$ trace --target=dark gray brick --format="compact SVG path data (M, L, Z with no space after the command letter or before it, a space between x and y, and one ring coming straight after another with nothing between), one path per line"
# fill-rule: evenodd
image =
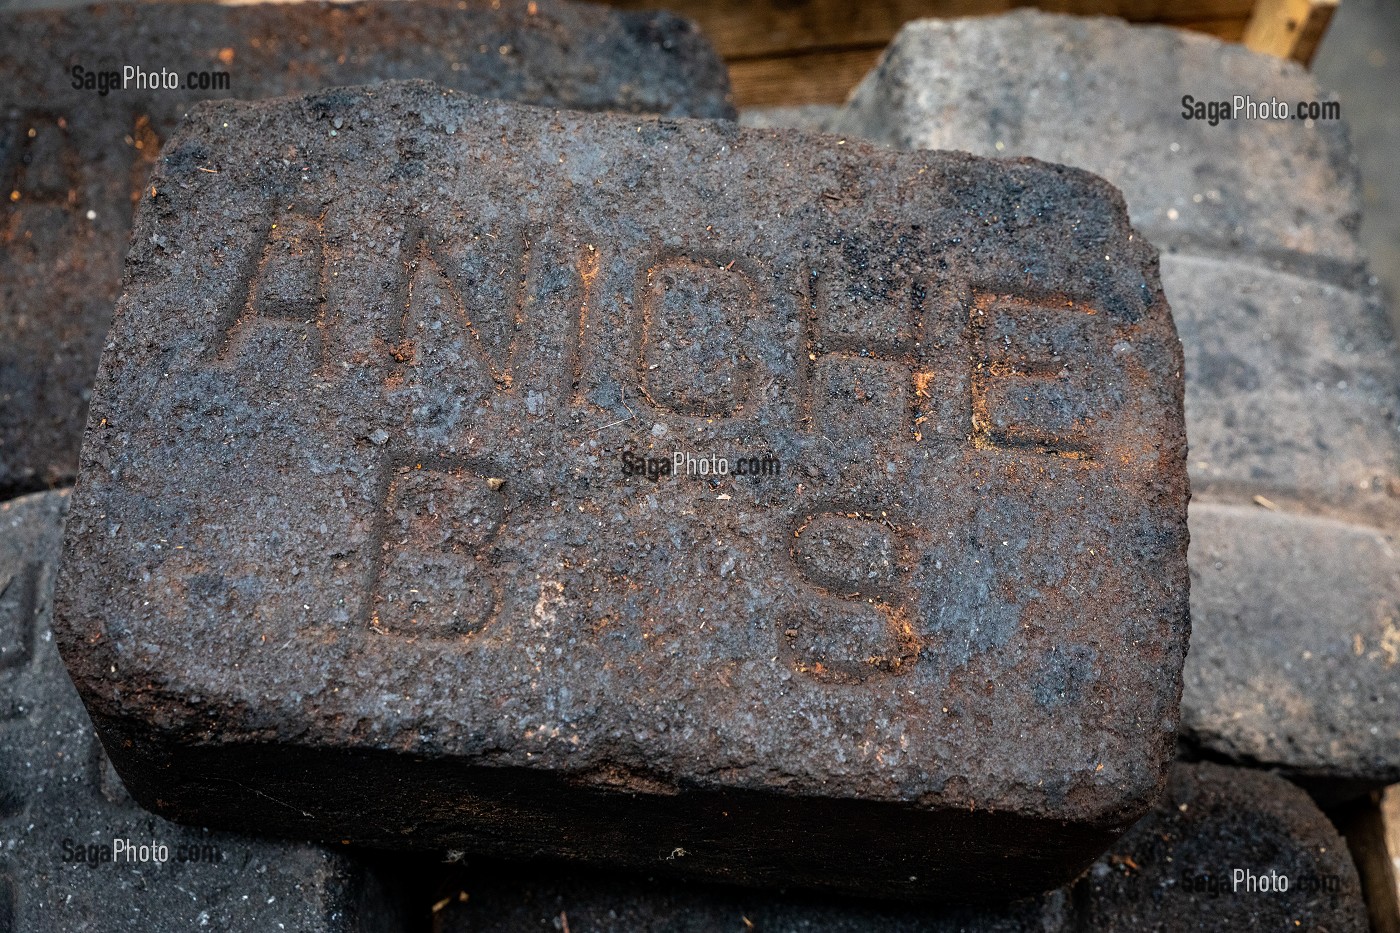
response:
M0 696L15 712L0 724L0 930L28 933L82 933L88 931L282 930L363 933L400 930L406 913L379 876L351 858L309 845L273 842L175 825L138 809L126 795L105 756L55 648L49 626L52 588L68 494L55 492L24 497L0 505L0 581L27 573L36 582L29 617L35 647L29 662L0 671ZM105 850L110 857L116 839L168 846L169 860L164 862L78 861L76 855Z
M841 109L833 105L802 105L747 108L739 113L739 121L742 126L759 129L780 129L785 128L798 129L810 132L825 132Z
M121 262L129 243L131 213L159 147L191 104L210 97L262 98L389 79L424 78L467 92L547 106L732 119L727 71L691 23L664 12L616 12L600 6L547 0L417 0L411 3L369 1L360 3L170 4L110 4L66 11L14 13L0 17L0 229L5 231L0 263L0 498L72 480L94 374L120 284ZM73 66L85 74L119 70L125 65L178 70L182 84L189 70L227 73L228 90L117 90L105 95L73 86Z
M1209 101L1232 100L1235 94L1294 102L1328 99L1308 72L1295 63L1196 33L1164 27L1131 26L1121 20L1022 11L1004 16L908 23L832 124L831 129L901 148L957 149L990 156L1026 155L1092 170L1122 188L1135 226L1160 246L1230 247L1260 255L1298 257L1335 275L1354 275L1362 264L1355 237L1360 215L1359 185L1344 126L1340 121L1224 121L1215 126L1182 117L1182 96Z
M1247 257L1221 258L1167 255L1162 260L1164 286L1170 295L1186 355L1188 432L1192 442L1190 464L1194 497L1249 503L1256 494L1297 513L1346 518L1390 528L1400 525L1400 359L1383 305L1374 296L1248 261Z
M170 816L399 847L464 847L515 855L541 851L754 883L791 883L921 898L1050 887L1089 862L1157 793L1172 749L1186 609L1180 351L1148 248L1106 184L1083 172L949 154L909 155L727 124L547 113L406 83L263 105L204 104L167 148L143 208L85 451L59 613L67 658L137 800ZM777 455L779 475L652 481L621 475L624 451L668 458L673 450L725 457ZM319 281L318 301L294 313L261 297ZM295 146L296 164L265 157Z
M1384 310L1377 300L1334 285L1241 262L1170 256L1163 259L1163 281L1174 301L1187 359L1188 430L1192 432L1192 642L1183 701L1183 736L1192 752L1279 767L1325 797L1400 780L1400 563L1396 546L1400 524L1400 363Z
M435 915L436 933L524 933L531 930L578 933L860 933L1073 933L1077 931L1269 931L1294 929L1365 932L1366 914L1357 873L1343 840L1302 790L1273 775L1206 764L1175 766L1166 798L1071 886L1013 904L952 910L904 908L648 880L597 876L551 866L476 866L453 879ZM1234 890L1232 871L1238 867L1259 876L1286 875L1290 890L1272 894Z
M1183 699L1183 735L1193 749L1245 762L1286 763L1289 773L1324 792L1329 779L1374 784L1400 780L1400 534L1333 519L1271 512L1256 507L1197 503L1191 509L1193 634Z

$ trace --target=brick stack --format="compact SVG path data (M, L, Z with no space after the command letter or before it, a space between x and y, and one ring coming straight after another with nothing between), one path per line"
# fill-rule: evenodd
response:
M733 116L726 69L692 23L667 13L621 13L590 4L534 0L417 0L410 4L372 0L360 3L176 4L122 4L6 15L0 35L0 223L6 239L0 262L0 495L8 496L73 482L94 374L121 283L121 265L129 243L132 212L161 146L193 103L210 98L256 99L390 79L425 78L462 91L544 106L725 119ZM123 82L125 66L151 74L169 71L178 88Z
M1400 521L1400 365L1383 303L1367 278L1356 238L1360 207L1359 185L1342 122L1225 120L1216 125L1182 116L1182 98L1221 102L1239 93L1297 102L1328 99L1309 74L1291 63L1174 29L1130 27L1114 20L1021 13L995 19L918 23L908 26L831 125L893 146L958 149L1006 157L1025 155L1084 166L1122 187L1134 224L1162 249L1163 282L1185 346L1192 494L1192 637L1183 702L1183 741L1192 754L1280 770L1330 800L1400 780L1400 572L1395 547Z
M941 154L904 154L707 123L540 111L406 82L263 104L205 104L188 118L151 178L98 386L69 531L57 629L74 677L136 798L174 819L380 845L475 850L520 857L551 850L643 870L667 852L677 872L755 885L797 884L854 894L969 899L1052 887L1077 873L1151 805L1173 752L1186 622L1185 464L1179 352L1148 245L1132 235L1116 193L1086 172ZM677 449L716 457L772 451L789 467L777 476L627 480L621 455L664 456ZM351 767L362 779L327 801L320 781ZM263 154L297 148L294 171Z
M70 480L77 425L93 391L77 487L0 504L0 929L147 929L506 930L1010 931L1366 928L1360 881L1346 843L1313 800L1353 807L1400 768L1396 683L1396 355L1355 245L1356 183L1339 126L1183 120L1180 96L1321 96L1298 69L1172 31L1031 14L909 27L842 111L766 114L749 123L837 128L842 138L678 118L730 116L722 67L685 21L558 4L422 4L271 8L108 8L20 17L0 61L19 81L0 158L14 177L3 284L15 352L0 413L0 491ZM207 94L57 92L39 64L132 45L152 54L244 63L240 99L359 83L275 101L191 103ZM116 293L117 240L133 235L111 333L98 341ZM428 899L416 850L450 863ZM1189 658L1186 475L1192 477ZM781 464L748 476L715 463ZM55 255L68 276L38 276Z

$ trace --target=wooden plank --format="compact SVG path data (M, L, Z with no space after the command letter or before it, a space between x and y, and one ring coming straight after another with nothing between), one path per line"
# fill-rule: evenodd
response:
M1241 39L1254 0L991 0L872 0L856 4L845 0L788 0L782 3L747 0L605 0L615 7L636 9L665 6L696 21L728 63L737 104L742 107L842 103L900 29L907 21L930 17L954 17L1003 13L1022 7L1037 7L1051 12L1114 15L1136 22L1155 22L1202 31L1233 42Z
M887 44L904 23L919 18L994 14L1028 6L1064 13L1117 15L1134 22L1160 22L1174 24L1191 21L1247 20L1254 3L1250 0L1040 0L873 0L857 3L846 0L790 0L780 3L751 0L608 0L612 5L624 8L654 8L662 5L698 22L721 54L730 61L812 50L847 50Z
M878 60L885 45L873 45L866 48L835 50L820 50L792 55L744 59L730 62L729 66L736 106L745 107L807 104L840 104Z
M1332 815L1344 835L1360 875L1373 933L1400 933L1400 785L1392 785L1384 790L1345 807Z
M1238 43L1242 41L1247 21L1243 18L1232 18L1230 19L1194 20L1173 22L1169 25L1175 28L1204 33L1229 42Z
M1244 35L1244 43L1249 49L1288 58L1309 66L1340 0L1259 0L1250 19Z
M810 104L842 104L877 61L886 44L878 43L852 48L812 49L788 54L758 57L731 58L728 62L736 106L740 108ZM1245 22L1242 18L1183 22L1178 27L1206 33L1226 41L1238 42L1243 34Z
M1377 933L1400 933L1400 785L1393 785L1381 792L1379 809L1384 845L1384 855L1389 859L1388 863L1379 867L1385 870L1384 878L1377 883L1384 886L1376 891L1376 906L1371 911L1373 930Z

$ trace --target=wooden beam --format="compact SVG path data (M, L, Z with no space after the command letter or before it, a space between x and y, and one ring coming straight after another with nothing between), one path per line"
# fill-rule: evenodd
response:
M842 103L903 25L912 20L930 17L946 18L1003 13L1028 6L1068 14L1119 16L1131 22L1156 23L1205 32L1230 41L1240 40L1254 10L1254 22L1263 22L1253 0L861 0L604 0L614 6L629 9L666 7L697 22L730 68L736 103L741 107ZM1300 3L1304 6L1334 6L1337 0L1259 0L1259 6ZM1326 22L1299 30L1314 48ZM1297 52L1302 48L1296 41L1288 49Z
M1400 933L1400 785L1393 785L1383 791L1344 806L1339 812L1331 813L1345 837L1360 877L1373 933Z
M790 55L739 59L728 63L736 106L740 108L808 104L840 104L876 63L884 48L883 44L865 48L811 51Z
M1173 27L1195 32L1199 32L1207 34L1228 42L1241 43L1247 22L1244 18L1230 18L1228 19L1179 21L1170 23Z
M1311 61L1337 7L1339 0L1259 0L1244 32L1244 44L1252 50L1291 59L1307 66Z

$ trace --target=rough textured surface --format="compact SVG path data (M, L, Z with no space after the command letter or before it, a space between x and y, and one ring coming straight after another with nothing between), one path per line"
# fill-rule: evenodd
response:
M160 145L192 102L211 97L261 98L396 78L428 78L461 91L549 106L701 117L733 117L726 70L693 25L668 13L617 13L598 6L543 0L430 0L370 2L350 4L278 3L240 7L192 4L110 5L63 12L11 14L0 19L0 456L0 498L72 480L94 372L119 286L133 208ZM72 67L87 75L126 66L177 71L182 84L191 70L227 74L228 90L74 90Z
M1167 254L1162 261L1164 285L1173 301L1187 360L1187 409L1193 498L1249 504L1257 494L1303 517L1328 516L1381 527L1400 528L1400 360L1384 309L1373 295L1237 258L1225 259Z
M0 930L18 933L80 933L99 930L153 933L207 929L238 931L292 930L343 933L399 930L402 916L375 875L345 857L306 845L274 843L178 826L144 812L132 803L105 757L54 646L49 627L52 593L67 493L47 493L0 504ZM167 846L167 862L111 861L115 839Z
M1387 294L1393 326L1400 327L1400 218L1400 110L1396 107L1392 89L1400 85L1400 17L1396 16L1392 0L1349 0L1333 17L1310 68L1323 85L1334 90L1345 103L1348 129L1362 179L1363 216L1358 236L1369 265ZM1400 911L1393 930L1380 933L1400 933Z
M760 892L663 880L597 874L549 865L495 865L465 871L434 918L434 933L526 933L567 929L572 933L838 933L1068 933L1071 929L1071 904L1062 890L1003 907L916 908Z
M1367 925L1356 871L1341 838L1302 791L1275 776L1205 764L1176 766L1167 797L1073 885L1017 904L997 908L903 909L790 895L759 894L666 882L602 878L560 868L466 869L445 892L448 896L436 916L436 933L522 933L568 929L572 933L861 933L1074 933L1078 931L1275 931L1294 929L1362 932ZM1289 891L1276 893L1235 892L1230 872L1237 867L1265 876L1271 871L1289 876Z
M1355 236L1360 214L1359 186L1342 122L1221 120L1217 125L1181 117L1184 94L1205 102L1232 101L1235 94L1294 102L1327 99L1311 76L1297 64L1198 34L1164 27L1131 26L1118 19L1066 16L1025 11L1005 16L908 23L832 125L832 129L902 148L958 149L986 155L1025 155L1086 168L1111 180L1123 190L1135 225L1158 245L1228 246L1263 256L1305 257L1312 266L1338 276L1355 275L1361 262Z
M1367 784L1400 779L1400 535L1348 522L1265 511L1257 507L1195 503L1191 515L1191 542L1193 633L1183 704L1183 737L1191 749L1240 761L1267 764L1285 762L1293 776L1326 794L1329 779Z
M1305 792L1269 773L1205 764L1175 766L1167 794L1155 813L1119 841L1077 884L1074 896L1080 908L1078 929L1105 931L1327 930L1336 933L1367 930L1366 912L1355 867L1341 836ZM1234 886L1236 869L1243 869L1255 876L1282 875L1290 879L1287 892L1249 892L1246 885Z
M841 110L838 106L816 104L787 106L746 108L739 113L739 121L742 126L759 129L774 129L785 128L798 129L810 132L825 132Z
M833 125L899 146L954 148L1009 157L1033 155L1091 168L1122 187L1134 222L1170 251L1162 257L1163 283L1179 324L1187 365L1187 409L1193 501L1202 505L1193 519L1193 639L1183 703L1184 741L1197 753L1283 769L1323 796L1342 794L1400 778L1400 669L1394 656L1400 569L1389 545L1400 523L1400 364L1384 308L1362 278L1355 234L1359 194L1342 123L1224 121L1215 127L1181 117L1181 96L1215 101L1239 93L1297 101L1328 99L1305 72L1291 64L1196 36L1108 21L1023 13L1005 17L910 24Z
M516 854L549 852L758 883L823 885L884 895L977 897L1054 885L1087 863L1151 801L1171 753L1186 623L1185 482L1179 349L1149 246L1131 231L1115 191L1087 173L1030 162L1009 165L955 154L909 155L727 124L551 113L405 84L263 105L204 104L168 146L143 207L88 435L60 601L67 658L138 799L168 815L397 846L463 846ZM763 476L624 476L623 453L669 458L674 450L702 457L777 457L781 471ZM239 787L207 782L229 769Z
M1163 259L1163 282L1173 302L1187 358L1187 405L1193 489L1191 562L1193 634L1183 697L1183 737L1190 751L1284 769L1316 792L1329 797L1400 779L1400 468L1400 361L1380 302L1329 283L1235 261L1169 255Z

